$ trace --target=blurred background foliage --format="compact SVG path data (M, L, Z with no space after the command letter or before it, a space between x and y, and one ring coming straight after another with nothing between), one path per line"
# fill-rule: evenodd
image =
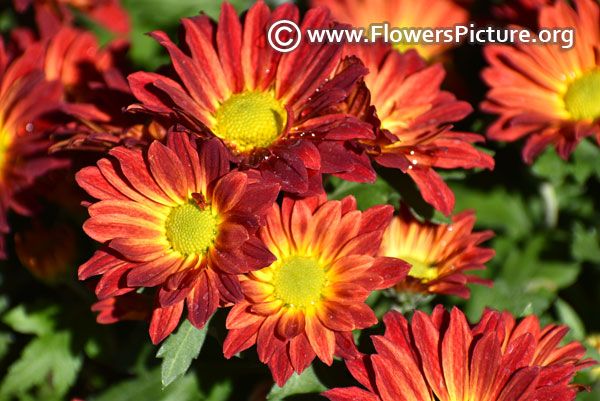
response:
M146 322L123 322L109 326L98 325L90 308L95 299L92 291L76 279L76 267L92 255L95 245L82 233L81 224L86 217L84 208L69 210L49 204L41 219L47 226L66 221L77 239L76 252L66 270L58 277L35 276L22 266L14 252L0 266L0 400L61 400L76 397L91 401L162 400L166 401L205 400L210 401L251 399L288 400L317 399L316 393L332 386L352 385L352 380L339 360L329 369L317 361L301 376L294 375L284 388L271 388L270 373L252 351L228 361L222 357L225 313L218 312L206 330L199 331L184 323L160 348L150 345ZM434 304L459 305L473 323L477 321L485 307L509 311L517 317L536 314L543 325L554 322L571 327L567 339L581 341L589 348L588 357L600 359L591 339L600 329L598 306L600 302L600 148L591 140L583 140L568 163L559 158L553 149L547 149L530 167L522 162L519 142L511 144L487 143L483 146L495 155L495 171L451 172L442 173L456 196L456 212L471 208L477 212L476 230L493 229L497 236L483 246L495 248L496 254L481 275L494 280L494 287L471 286L472 295L468 300L440 296L419 307L429 312ZM170 61L164 51L146 33L159 28L175 38L180 18L196 15L201 11L217 19L221 0L122 0L131 15L133 26L130 55L131 69L151 71ZM439 221L448 221L422 201L412 182L395 171L379 170L380 176L376 184L360 184L329 178L326 184L331 200L354 194L361 210L382 202L397 205L402 198L421 216ZM484 95L486 89L477 76L484 65L479 46L464 46L453 51L452 78L460 81L458 96L476 107ZM8 0L3 0L0 9L0 29L5 39L14 26L32 24L32 14L16 15ZM577 401L599 400L600 390L600 367L579 374L577 382L593 386L593 392L579 394ZM483 134L492 117L475 112L457 127ZM368 300L381 317L392 302L381 294L375 294ZM78 23L94 31L103 44L112 36L81 16ZM31 221L12 215L9 221L17 234L31 227ZM233 0L233 4L240 13L254 3L249 0ZM491 2L481 0L472 8L484 14ZM382 329L377 326L360 334L361 339ZM13 239L9 239L8 250L15 250Z

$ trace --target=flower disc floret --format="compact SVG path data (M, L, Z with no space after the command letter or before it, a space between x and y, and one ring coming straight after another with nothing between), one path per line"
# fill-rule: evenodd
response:
M287 118L285 108L270 93L257 91L235 94L222 103L215 114L216 123L214 129L217 136L241 151L270 146L282 134Z
M327 282L327 276L324 268L319 262L312 258L300 256L292 256L280 262L276 262L278 266L274 268L273 277L273 283L275 296L282 301L285 305L303 307L310 305L314 305L321 297L322 291Z
M172 208L165 222L166 236L174 250L184 255L197 254L205 254L210 246L214 243L217 233L218 217L208 208L201 208L194 200Z
M572 120L596 120L600 115L600 70L594 70L578 78L570 84L564 96L566 110L570 113Z

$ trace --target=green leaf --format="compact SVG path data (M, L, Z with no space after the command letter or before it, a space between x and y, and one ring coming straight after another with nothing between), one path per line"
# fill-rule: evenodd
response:
M33 339L23 350L19 359L9 367L7 374L2 382L0 393L1 397L23 394L35 386L50 386L46 390L58 397L66 394L70 387L75 381L82 362L81 356L73 354L71 350L71 333L66 331L52 333Z
M580 261L584 261L596 263L600 263L600 241L597 230L594 228L587 230L579 223L574 226L573 233L573 239L571 251L574 258Z
M532 220L542 216L532 216L532 209L537 205L533 202L528 200L526 201L520 193L507 192L504 188L496 188L492 190L479 190L457 183L452 186L456 199L455 211L459 211L475 207L477 220L476 223L477 227L496 229L498 236L503 232L510 237L515 238L520 238L529 234L532 230L534 224Z
M559 298L555 303L555 307L558 317L560 321L571 329L573 338L578 341L582 341L585 339L586 333L585 327L579 316L571 306L563 300Z
M494 281L494 285L492 289L481 286L471 286L471 297L466 304L465 311L470 321L476 322L480 320L484 307L487 306L493 309L501 311L506 310L513 314L517 318L526 316L532 314L540 314L547 310L555 296L555 293L545 288L529 288L517 285L507 282L505 279L499 278Z
M577 279L581 270L579 263L563 263L556 261L544 261L530 281L530 287L534 284L540 287L544 287L555 292L562 288L565 288L573 284Z
M570 172L569 164L560 158L557 153L552 147L549 147L537 158L532 166L532 171L538 176L549 180L556 184L563 181L568 176Z
M383 179L380 176L375 183L361 183L346 181L332 176L330 182L334 186L334 190L329 195L329 199L334 200L340 200L352 194L356 199L358 208L364 210L376 205L383 204L390 204L397 206L400 198L399 194Z
M25 334L33 334L41 336L51 332L55 325L55 318L59 311L58 305L52 305L39 310L32 311L28 311L24 305L19 305L9 311L3 316L2 321L16 331Z
M12 333L6 332L0 332L0 360L7 354L10 348L10 346L13 342L14 341L14 337Z
M164 401L190 401L205 400L202 393L199 388L198 377L194 374L189 374L174 382L171 386L164 388L161 383L161 372L158 367L149 373L142 374L134 379L124 381L115 385L97 397L90 397L89 401L122 401L141 400Z
M176 333L171 334L159 349L156 356L163 359L161 367L161 378L163 386L167 386L180 376L184 375L190 366L193 359L197 358L205 340L208 329L208 321L202 330L197 329L186 319L180 326Z
M286 397L297 394L318 393L324 391L328 388L324 385L323 385L315 373L312 364L301 374L294 373L282 388L275 383L267 396L267 400L272 401L278 401L282 400Z

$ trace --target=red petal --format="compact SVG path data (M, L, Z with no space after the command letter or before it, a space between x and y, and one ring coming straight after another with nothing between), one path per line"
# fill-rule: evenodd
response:
M215 246L220 250L226 251L235 249L240 247L243 243L249 239L248 231L243 226L225 221L218 226L218 234L216 239Z
M333 356L335 349L335 337L333 331L326 329L315 315L307 315L305 320L306 324L306 331L307 337L314 351L321 361L330 366L333 361Z
M132 287L152 287L164 283L168 276L169 276L177 271L183 261L178 255L172 253L146 263L138 264L131 270L127 276L127 284Z
M407 171L418 186L425 201L447 216L449 216L454 208L455 199L452 192L442 179L432 168L419 166L413 166L415 167Z
M381 398L374 394L366 391L362 389L355 387L350 387L346 388L335 388L326 391L320 394L332 401L381 401Z
M276 336L276 328L281 314L275 314L266 318L259 330L257 340L257 353L261 362L268 363L274 355L280 352L285 352L285 348L287 341Z
M184 302L179 303L165 308L157 307L153 312L149 330L150 336L153 344L155 345L159 343L171 333L177 326L179 322L183 308Z
M311 363L314 359L316 355L309 342L305 332L303 332L290 340L289 345L289 358L294 370L300 373L304 371Z
M305 326L305 322L304 311L301 309L289 308L285 308L282 313L278 322L277 327L277 332L280 337L284 338L289 340L299 335L304 332Z
M187 297L187 304L188 318L193 325L198 329L202 329L208 320L213 314L219 306L219 294L214 285L207 274L205 273L200 275L193 289Z
M455 399L463 399L464 395L468 392L468 385L469 375L468 373L469 349L472 338L469 326L463 313L454 306L451 313L450 323L442 341L441 350L442 360L441 360L447 388L449 396Z
M241 92L243 88L244 82L242 71L241 57L242 35L242 28L237 13L231 4L224 2L222 6L217 30L216 39L222 68L230 89L235 93Z
M188 183L184 167L177 155L170 149L159 142L154 141L150 146L148 153L148 160L153 177L164 192L174 201L180 203L187 199L188 195Z

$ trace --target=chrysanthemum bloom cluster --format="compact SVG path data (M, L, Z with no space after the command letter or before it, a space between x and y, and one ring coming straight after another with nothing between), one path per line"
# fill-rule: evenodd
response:
M257 2L247 13L242 24L231 4L224 3L217 26L206 16L184 19L185 43L178 47L161 31L150 34L169 51L179 81L154 73L139 72L129 76L131 88L141 104L133 105L128 109L161 115L181 124L185 129L206 137L217 137L227 145L237 163L244 168L257 167L268 181L278 183L284 191L314 196L322 191L321 173L344 173L353 169L352 159L346 146L346 140L373 139L372 127L349 114L323 113L329 106L344 100L352 89L355 81L368 71L358 64L335 75L342 51L342 44L311 44L306 37L295 51L282 54L267 44L266 33L269 26L282 18L298 22L298 8L286 3L272 11L262 2ZM337 26L325 9L310 9L300 24L303 33L309 28L331 28ZM362 181L374 181L376 177L372 170L362 177Z
M536 316L529 316L517 324L511 314L486 310L479 324L470 327L463 313L455 307L450 314L439 304L430 316L417 310L410 324L402 315L394 311L388 312L384 318L386 329L385 336L372 336L376 353L345 362L352 374L366 389L356 387L332 389L323 394L332 401L360 400L365 401L444 401L465 400L474 401L545 400L570 401L575 399L576 392L582 387L568 384L578 370L596 364L591 360L581 360L586 350L581 344L575 342L558 347L568 330L565 326L549 325L541 329Z
M301 21L297 7L287 3L272 11L259 1L241 19L230 4L224 2L218 24L205 16L184 19L179 46L160 30L151 34L170 54L174 75L140 72L129 75L127 87L116 61L117 44L101 50L92 36L69 26L57 29L41 51L45 73L62 84L62 122L54 131L69 137L51 150L82 149L106 150L108 155L76 173L77 182L96 201L84 203L91 217L83 225L84 232L103 245L78 271L81 280L96 276L98 322L110 323L123 319L149 319L151 342L158 344L176 328L184 312L195 327L202 329L218 307L231 307L226 323L225 357L230 358L256 344L259 360L268 365L277 384L282 386L294 372L301 373L317 358L331 366L334 356L343 358L351 369L375 380L354 344L353 330L365 329L378 322L366 299L374 291L390 288L468 296L467 282L489 284L463 272L482 268L494 251L478 247L491 233L472 233L474 218L470 211L455 216L451 225L421 223L407 213L393 219L393 206L382 205L360 212L353 197L328 202L323 189L323 173L358 182L373 182L377 177L369 159L411 175L428 203L450 216L455 197L434 168L493 168L493 159L473 146L481 136L451 130L472 108L440 88L445 73L441 65L430 65L414 49L403 53L384 45L344 49L343 44L309 44L305 36L297 50L283 54L268 46L266 34L274 22L283 19L299 22L302 29L348 27L336 22L325 8L310 9ZM450 319L437 308L426 334L433 338L445 337L448 350L479 343L480 338L458 311ZM413 340L400 358L417 366L407 379L404 364L387 363L390 387L398 380L427 381L430 376L419 369ZM426 354L430 368L443 369L447 385L439 397L454 393L454 369L432 361L438 350L437 343ZM552 369L523 372L542 387L566 384L570 371L557 383ZM453 3L439 0L439 13L426 25L442 24L436 17L467 18ZM471 361L469 353L449 355L443 349L441 359L468 372ZM505 340L497 329L500 358L530 340ZM542 363L525 353L517 369ZM384 385L361 381L378 398ZM404 329L404 339L411 335L401 317L391 314ZM493 387L514 395L505 381ZM557 357L543 366L568 365ZM149 116L153 121L143 127L136 118ZM582 357L573 345L567 357ZM399 1L399 10L415 7ZM546 333L533 339L543 345ZM136 116L120 115L121 107Z
M385 22L389 23L389 29L398 28L445 28L452 27L457 24L463 24L467 22L469 17L468 11L459 5L453 0L432 0L428 1L400 0L393 1L384 0L311 0L312 6L325 6L329 8L336 19L342 22L367 29L371 24L381 24ZM394 44L394 48L401 52L415 48L421 56L428 60L435 58L456 44L451 43L415 44L403 42Z
M438 64L429 66L413 49L401 54L390 47L380 43L376 45L351 46L347 51L360 57L370 72L364 79L374 109L363 113L362 117L374 124L377 129L377 138L373 140L360 140L365 149L378 164L387 167L396 168L409 175L419 187L423 199L448 216L453 210L455 201L453 193L434 168L494 168L494 159L476 148L471 144L484 140L480 135L453 131L451 124L461 120L473 110L467 102L457 100L454 95L440 88L445 75L443 67ZM352 97L351 102L356 103L369 96L363 94ZM360 106L350 106L361 110Z
M4 235L10 231L6 215L10 209L21 215L32 215L33 205L26 192L30 189L36 178L51 170L63 167L69 162L47 156L47 150L51 143L39 119L47 112L57 109L61 94L61 88L59 82L49 82L44 75L42 62L44 49L39 44L33 45L23 54L11 60L5 50L3 42L0 38L0 258L5 258Z
M492 282L474 275L464 274L468 271L485 269L484 263L491 259L495 253L493 249L479 247L478 245L495 235L490 231L472 233L475 222L475 215L473 211L465 211L454 216L452 224L437 224L430 222L421 222L403 205L398 216L394 217L385 232L378 255L382 256L399 258L411 264L411 268L406 279L396 285L394 289L400 292L407 291L426 294L433 293L453 295L468 298L471 293L466 283L473 283L491 286Z
M371 291L390 287L405 277L409 265L399 259L374 257L381 242L383 231L392 217L393 207L386 205L377 206L363 212L357 211L354 197L327 202L323 196L296 201L286 197L281 207L274 205L267 216L267 224L259 230L259 237L278 260L266 268L251 272L242 278L242 289L245 299L234 306L227 319L227 327L230 331L225 341L224 352L228 358L256 344L260 360L268 364L276 382L282 386L294 371L300 373L310 365L315 356L330 366L334 355L353 358L357 355L351 330L368 328L377 322L374 312L364 303Z
M560 0L551 5L540 8L538 25L549 29L570 27L574 29L573 39L574 47L568 51L562 48L563 44L538 46L517 43L513 46L501 45L487 45L483 51L490 65L482 74L484 81L491 87L481 107L483 111L499 115L497 121L490 126L487 132L488 138L503 141L513 141L527 136L522 158L529 163L548 145L554 145L559 155L566 160L583 138L599 134L600 103L598 96L600 85L599 63L597 57L600 41L600 14L597 2L590 0L575 0L576 11L564 1Z
M262 217L277 197L279 186L265 183L256 172L229 171L229 154L217 140L198 141L185 134L169 135L167 146L154 141L147 152L118 147L109 151L114 160L101 159L95 167L84 168L76 176L78 183L91 195L100 201L89 206L90 219L86 221L83 228L90 237L106 245L78 271L81 279L103 275L95 289L100 300L130 292L140 287L158 287L150 329L152 341L157 344L177 326L186 302L188 319L200 329L219 306L241 300L242 295L237 275L269 265L275 258L254 235Z

